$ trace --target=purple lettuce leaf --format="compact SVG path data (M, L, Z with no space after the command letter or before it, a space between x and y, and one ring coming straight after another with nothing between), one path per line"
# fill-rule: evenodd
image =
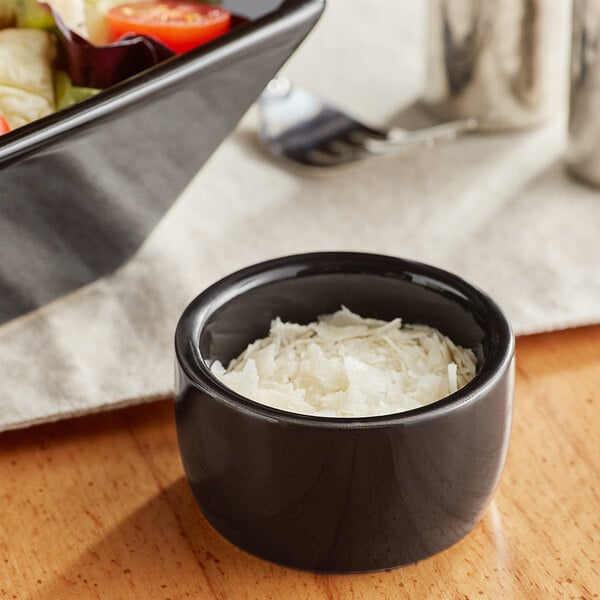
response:
M84 87L103 89L107 88L147 69L174 56L172 51L159 42L149 37L138 35L130 35L124 36L114 43L98 46L92 44L66 26L57 11L51 10L53 15L61 48L62 59L65 67L74 85Z

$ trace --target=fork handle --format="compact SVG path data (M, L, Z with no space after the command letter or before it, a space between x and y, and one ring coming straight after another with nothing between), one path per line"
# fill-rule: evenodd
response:
M430 148L442 142L451 142L457 139L459 136L476 130L478 126L476 119L472 118L457 120L450 121L437 125L412 131L398 128L393 128L389 130L387 137L383 140L371 139L365 140L365 148L370 152L374 154L382 154L416 146L423 146Z

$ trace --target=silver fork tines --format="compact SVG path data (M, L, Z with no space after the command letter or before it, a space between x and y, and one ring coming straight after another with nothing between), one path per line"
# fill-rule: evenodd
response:
M259 137L264 146L274 155L308 166L319 167L331 167L370 157L383 155L417 146L430 147L442 141L452 141L461 134L476 129L477 123L473 118L453 121L414 131L392 128L385 130L375 129L360 122L336 108L321 101L311 93L303 89L294 87L285 78L278 78L271 81L259 101L260 120Z

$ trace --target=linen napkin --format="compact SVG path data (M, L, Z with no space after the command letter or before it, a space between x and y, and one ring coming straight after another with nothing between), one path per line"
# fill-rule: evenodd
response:
M173 393L173 334L179 315L190 300L209 284L236 269L261 260L294 253L319 250L356 250L383 253L426 262L454 272L491 294L506 311L518 335L600 322L600 192L571 179L563 166L566 108L541 128L519 133L469 136L435 148L363 162L352 168L320 174L288 168L268 157L256 140L257 110L254 106L194 179L133 258L109 276L0 327L0 430L151 400ZM325 15L283 72L295 82L310 88L373 124L393 122L421 96L424 76L424 15L421 3L382 1L365 6L363 1L330 0Z

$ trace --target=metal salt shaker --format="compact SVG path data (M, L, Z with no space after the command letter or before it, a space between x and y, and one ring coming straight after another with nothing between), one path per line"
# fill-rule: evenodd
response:
M569 134L567 160L570 171L589 183L600 186L600 0L574 0L573 8L569 124Z
M568 7L565 15L565 0L429 0L427 59L427 83L424 102L439 116L445 119L472 117L477 119L480 130L496 131L526 128L542 123L558 108L564 88L561 88L562 78L556 74L565 66L559 56L565 52L568 33ZM566 44L561 46L562 36Z

